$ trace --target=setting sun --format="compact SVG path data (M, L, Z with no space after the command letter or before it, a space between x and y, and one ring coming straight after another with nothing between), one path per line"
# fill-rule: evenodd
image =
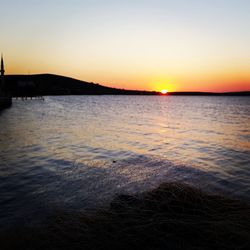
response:
M167 94L169 92L165 89L163 89L159 92L161 92L161 94Z

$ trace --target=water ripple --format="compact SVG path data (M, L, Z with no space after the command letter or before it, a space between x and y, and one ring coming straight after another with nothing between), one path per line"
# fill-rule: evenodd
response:
M40 101L29 102L14 100L12 108L0 113L0 226L9 226L18 223L27 223L42 219L54 209L60 208L88 210L106 204L116 193L142 191L156 186L163 181L182 181L215 192L219 192L250 201L250 125L250 99L246 97L182 97L110 96L70 96L65 97L46 97L44 102Z

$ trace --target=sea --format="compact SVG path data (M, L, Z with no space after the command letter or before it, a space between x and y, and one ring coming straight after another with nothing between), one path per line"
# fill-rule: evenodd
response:
M130 194L144 192L152 189L164 182L181 182L189 184L211 193L215 193L250 202L250 97L224 96L124 96L101 95L99 96L49 96L42 100L13 100L12 107L0 112L0 228L7 228L19 225L37 223L60 211L77 211L89 213L97 209L108 206L111 200L117 195L126 193Z

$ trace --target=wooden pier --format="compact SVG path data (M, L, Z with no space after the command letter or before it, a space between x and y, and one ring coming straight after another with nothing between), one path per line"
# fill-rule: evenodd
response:
M21 97L16 96L15 98L16 100L21 99L22 101L27 100L40 100L44 101L45 100L43 96L19 96Z

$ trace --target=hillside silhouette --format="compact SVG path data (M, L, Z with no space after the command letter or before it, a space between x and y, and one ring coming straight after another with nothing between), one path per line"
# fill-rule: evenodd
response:
M107 87L96 83L83 81L68 77L58 75L50 74L36 74L34 75L6 75L5 80L9 91L13 97L32 96L62 95L161 95L161 93L154 91L150 91L130 90L115 88ZM221 96L222 95L250 96L250 91L244 91L240 92L228 92L224 93L202 92L171 92L167 95L187 95L198 96L217 95Z
M12 94L12 96L37 96L44 95L42 96L51 95L100 95L104 94L125 95L153 95L157 94L157 92L129 90L114 88L103 86L99 84L79 80L68 77L50 74L40 74L36 75L6 75L6 82L9 90Z

